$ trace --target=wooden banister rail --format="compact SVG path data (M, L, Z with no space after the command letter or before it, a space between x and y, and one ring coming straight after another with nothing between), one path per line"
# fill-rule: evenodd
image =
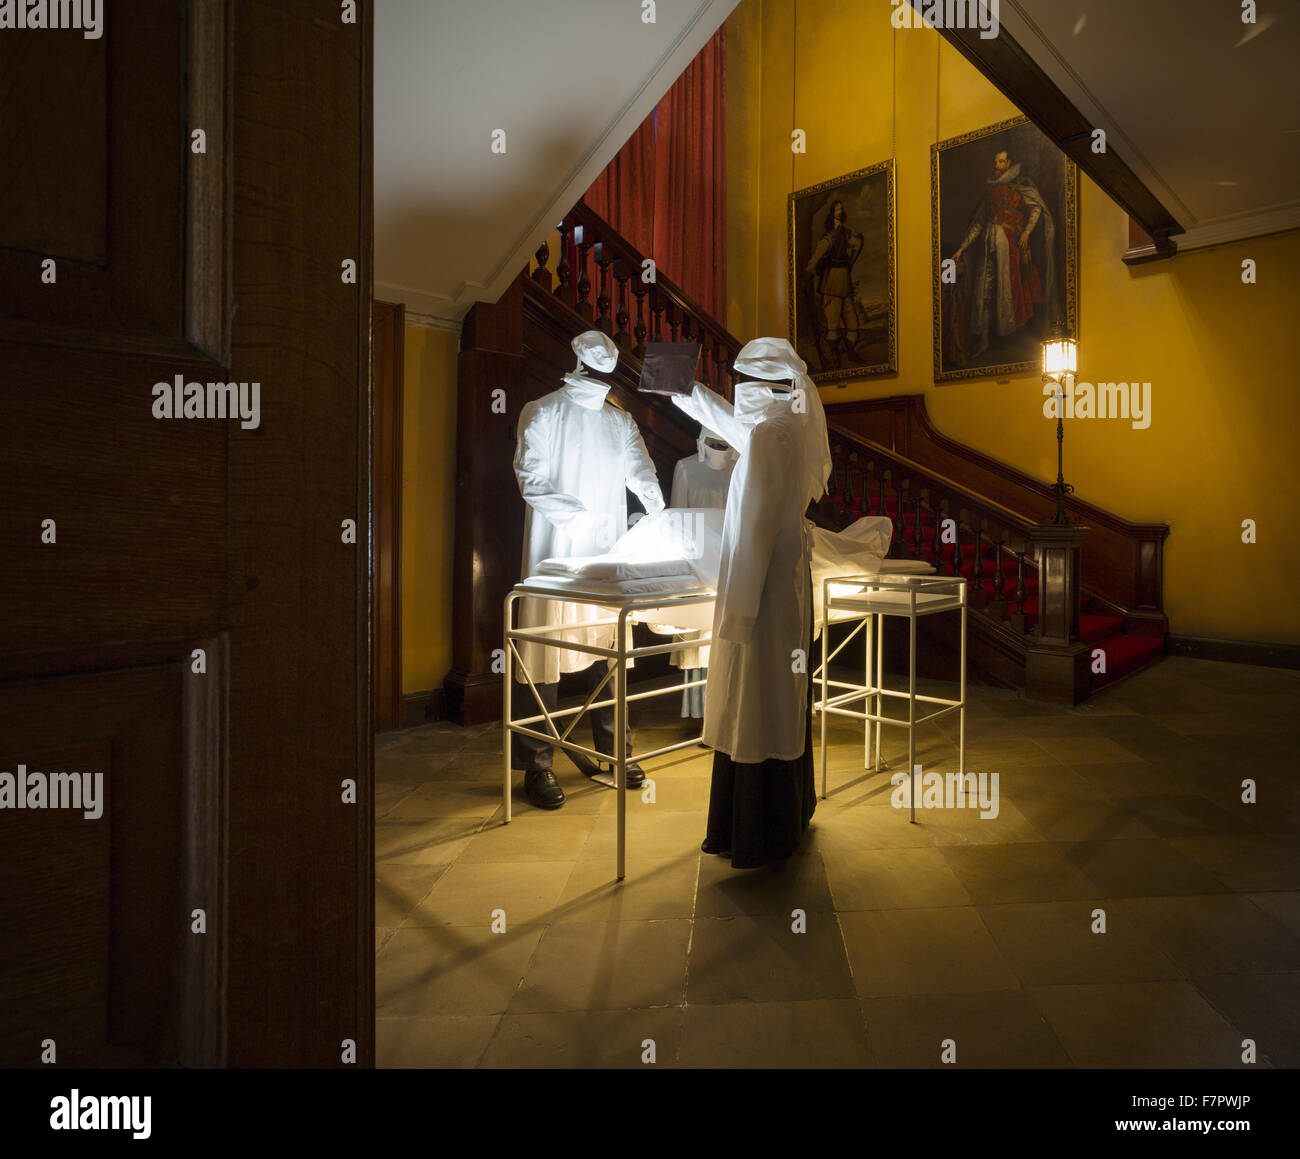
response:
M1051 485L946 435L935 427L928 414L923 395L911 394L827 406L828 421L906 457L950 479L960 477L983 498L1010 506L1034 522L1049 520L1056 505ZM1162 635L1167 625L1163 609L1163 545L1170 529L1166 523L1131 521L1074 495L1066 498L1067 515L1092 529L1083 559L1083 580L1086 592L1127 616L1129 630Z
M605 221L581 200L560 224L561 250L552 279L549 244L539 248L530 277L548 291L554 283L554 295L594 328L607 333L625 351L640 360L649 341L697 341L701 343L700 380L728 399L737 378L732 365L742 344ZM597 293L594 310L590 299L594 284ZM597 279L593 282L589 265L594 265ZM572 278L575 257L579 277Z

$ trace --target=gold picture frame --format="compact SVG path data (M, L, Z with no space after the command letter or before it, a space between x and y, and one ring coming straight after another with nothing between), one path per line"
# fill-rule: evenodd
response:
M788 196L788 281L790 342L809 367L809 376L819 385L897 373L897 253L895 161L891 159L792 193Z
M983 377L1003 377L1037 371L1041 341L1056 324L1077 340L1078 298L1078 177L1076 165L1027 117L1020 116L931 145L933 350L935 383ZM944 261L954 258L956 265L945 269Z

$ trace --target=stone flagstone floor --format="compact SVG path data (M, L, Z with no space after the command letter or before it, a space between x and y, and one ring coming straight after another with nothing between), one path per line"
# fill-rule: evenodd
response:
M1257 1043L1258 1066L1300 1066L1300 672L1171 658L1069 710L1028 702L1016 693L971 684L967 769L998 776L999 815L983 820L974 808L919 809L915 826L891 804L890 772L864 773L861 730L841 721L831 729L830 789L799 852L785 864L745 872L702 852L711 754L695 747L648 763L656 801L628 793L628 878L615 882L614 792L586 781L559 752L554 763L569 802L555 813L529 807L515 773L513 823L501 825L500 724L464 729L445 722L379 736L376 748L376 913L378 1064L385 1067L640 1067L650 1039L658 1067L937 1067L943 1039L955 1040L959 1067L1240 1067L1243 1039ZM917 757L928 771L956 771L957 721L951 717L921 730ZM686 736L669 697L636 720L638 750ZM895 770L906 766L906 732L886 729L885 755ZM1245 779L1255 782L1256 804L1242 803ZM493 910L504 911L505 932L492 932ZM1106 933L1093 933L1096 909L1105 911ZM794 932L793 910L803 910L805 932Z

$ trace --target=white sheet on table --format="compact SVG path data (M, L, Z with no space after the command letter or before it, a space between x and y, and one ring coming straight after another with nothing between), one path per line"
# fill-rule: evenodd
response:
M692 573L669 576L636 578L618 581L607 581L552 575L541 575L530 577L522 582L532 587L543 588L573 596L573 602L580 602L583 594L602 596L635 598L660 594L689 593L710 590L703 587Z
M669 508L643 518L619 539L610 553L600 556L546 562L555 566L553 573L529 579L530 584L543 580L567 583L565 577L573 577L572 586L557 590L587 590L594 594L640 596L680 590L699 585L715 589L720 565L723 510L710 508ZM913 574L933 571L923 560L886 560L893 528L888 516L861 518L840 533L812 527L814 610L819 620L822 613L822 582L831 577L860 574ZM656 621L649 625L660 634L712 629L713 601L672 609L673 624ZM848 594L862 589L860 585L835 585L834 594ZM637 619L665 615L665 611L638 614Z
M615 552L608 555L545 559L538 567L537 574L614 583L633 580L669 577L687 577L693 582L699 582L688 565L683 559L648 560L644 561L619 558Z

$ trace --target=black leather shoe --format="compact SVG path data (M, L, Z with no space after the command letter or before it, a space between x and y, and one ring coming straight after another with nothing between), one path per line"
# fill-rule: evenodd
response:
M640 788L644 785L646 777L644 772L638 764L630 763L626 766L627 782L628 789L636 789ZM611 763L610 772L612 776L614 771Z
M589 779L597 776L608 777L612 781L614 777L614 769L612 763L594 762L581 754L569 753L570 757L578 769ZM627 789L639 789L644 785L646 777L639 765L632 763L627 765Z
M536 807L547 809L557 809L565 803L565 795L550 767L529 769L524 776L524 789L527 800Z
M719 855L730 854L732 851L729 845L724 846L722 842L715 842L707 837L701 845L701 849L704 853Z

